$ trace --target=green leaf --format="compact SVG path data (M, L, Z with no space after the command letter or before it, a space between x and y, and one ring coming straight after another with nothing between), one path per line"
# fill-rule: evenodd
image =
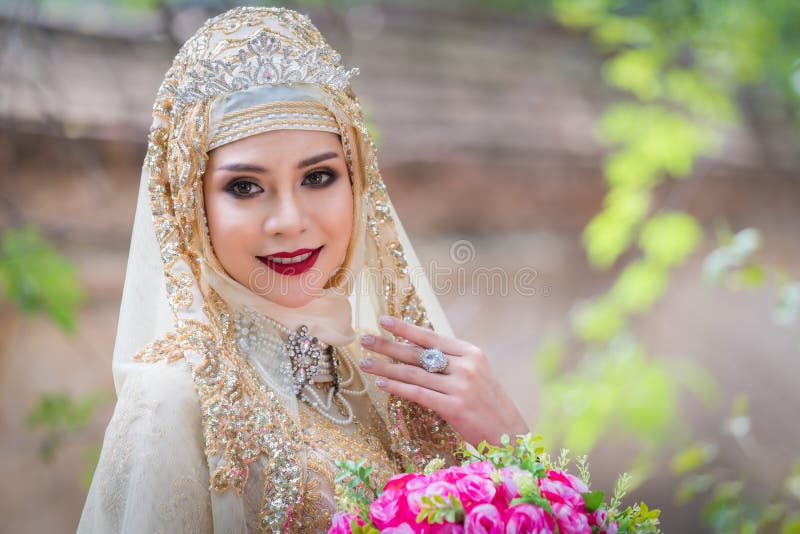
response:
M554 0L553 5L554 14L561 24L571 27L583 27L592 26L600 22L607 17L607 11L610 4L609 0Z
M604 494L602 491L593 491L591 492L585 492L581 494L583 498L585 507L588 512L591 513L595 511L603 504Z
M665 267L671 267L683 263L686 259L695 249L701 240L702 234L701 227L691 215L681 212L669 212L659 214L649 219L640 232L639 245L647 257Z
M747 288L757 288L762 286L766 280L766 271L761 265L748 265L736 272L736 281L737 285Z
M671 469L673 473L681 475L694 470L705 465L716 457L718 452L717 446L710 443L700 442L691 445L675 455L671 463Z
M634 226L645 217L650 203L650 194L646 191L627 189L613 189L605 198L605 210L595 216L586 227L583 233L583 241L586 248L589 260L595 268L606 268L612 265L617 259L628 247L632 241Z
M625 322L617 303L609 299L600 299L578 306L573 316L573 326L577 334L587 342L606 342L613 338L624 326Z
M666 91L669 98L685 106L696 116L717 121L722 124L731 124L739 117L735 102L731 95L722 88L720 84L715 82L704 73L693 69L679 68L672 68L666 74Z
M446 498L440 495L436 494L431 496L422 496L420 499L420 511L417 516L416 520L419 524L426 520L429 524L441 524L446 521L454 523L463 521L464 515L463 505L455 495L449 494Z
M563 335L559 334L549 334L538 348L534 359L536 366L536 372L538 376L545 380L555 376L558 372L566 350L566 342Z
M647 19L642 17L618 16L608 15L602 18L594 29L593 36L595 40L603 44L643 44L650 43L654 37L648 25Z
M368 524L363 526L359 525L355 518L351 520L350 529L353 534L379 534L379 530L373 526Z
M0 237L0 289L6 298L26 313L47 313L64 331L75 332L75 316L77 309L84 301L84 296L74 267L67 261L50 245L35 227L5 230Z
M682 505L687 504L695 500L697 496L708 491L712 487L716 480L716 476L712 474L696 474L689 476L683 480L676 491L676 501Z
M666 290L668 281L667 273L661 265L649 260L640 260L630 263L620 275L612 289L610 294L614 301L621 311L628 313L640 313L648 310L656 300L660 298Z
M650 100L660 95L662 91L661 83L659 78L663 60L653 49L645 48L634 48L623 51L607 62L604 67L605 79L610 86L630 91L642 100Z
M794 515L786 519L781 526L781 534L800 534L800 516Z

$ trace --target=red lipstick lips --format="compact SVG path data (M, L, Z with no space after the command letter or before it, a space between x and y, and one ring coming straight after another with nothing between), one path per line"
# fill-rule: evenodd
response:
M323 247L315 249L301 249L291 252L282 252L266 256L256 256L260 261L279 274L290 276L299 275L310 269L315 263L320 252ZM303 256L308 256L300 261L295 261Z

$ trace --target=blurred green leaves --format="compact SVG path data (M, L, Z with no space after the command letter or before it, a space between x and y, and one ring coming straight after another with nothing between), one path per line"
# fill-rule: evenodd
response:
M543 344L536 359L545 373L542 385L543 412L536 430L579 454L587 452L603 437L610 433L619 438L633 439L646 450L656 450L667 442L678 415L678 395L682 385L670 363L650 358L642 346L631 335L621 334L600 351L592 353L567 372L558 365L565 359L563 340L555 335Z
M58 446L67 435L81 431L88 425L97 408L102 405L113 401L113 395L107 392L97 392L78 399L66 393L58 392L44 394L39 398L38 402L26 416L25 425L31 431L42 431L44 435L40 447L40 455L46 462L51 459Z
M114 401L113 392L97 391L79 398L64 392L46 393L40 396L35 406L30 410L25 419L26 428L41 435L39 454L44 462L50 462L66 439L84 436L87 428L99 408ZM81 477L82 485L88 489L96 466L99 460L101 448L98 443L90 442L84 445L84 455L87 465Z
M707 372L685 360L664 362L652 357L634 337L632 319L648 312L668 291L671 272L686 262L703 242L703 228L689 212L659 206L655 188L670 180L684 180L691 175L700 159L718 152L727 130L736 125L742 116L740 97L744 90L788 110L800 130L800 2L747 0L552 0L552 15L565 26L587 32L606 59L602 70L605 83L624 97L608 107L596 126L596 137L608 150L603 170L608 189L601 211L586 225L582 237L589 264L598 269L615 269L617 277L606 292L576 306L571 315L572 334L585 349L574 358L567 357L568 336L546 339L537 357L543 382L544 411L537 431L562 439L567 446L583 452L603 438L631 437L650 453L666 444L679 426L678 393L684 388L706 403L714 399L715 383ZM684 503L710 492L704 518L715 532L766 532L764 525L779 525L782 532L797 531L797 514L776 514L776 508L745 509L741 481L721 479L711 467L717 456L718 446L707 441L687 444L672 460L673 473L685 477L677 496ZM719 246L704 259L703 275L711 284L723 281L736 289L762 287L770 279L768 269L752 259L762 240L756 229L718 235ZM794 324L800 312L800 284L783 272L776 277L777 301L773 316L778 324ZM727 421L727 433L739 440L747 438L751 427L749 415L738 400L734 413Z
M704 442L692 444L675 455L670 465L672 472L679 475L682 475L700 468L716 458L719 449L716 444Z
M650 218L643 228L640 234L639 246L649 260L663 267L671 267L683 263L695 249L702 239L702 229L693 217L683 212L672 212L670 213L663 213Z
M747 228L730 237L726 236L721 237L725 242L706 257L703 266L703 272L706 280L712 283L716 283L723 279L729 272L736 268L744 265L761 245L761 235L756 229Z
M75 268L60 255L44 238L36 228L29 226L24 228L5 230L0 237L0 285L4 298L14 304L25 313L46 313L63 329L70 332L75 330L75 311L85 298L79 283Z
M686 176L691 170L696 159L716 148L718 144L718 136L714 131L695 122L686 116L657 106L636 104L617 104L609 108L600 121L598 129L598 137L604 144L621 147L619 154L628 154L628 159L622 159L629 167L609 163L606 169L609 186L648 186L657 183L657 174L663 172L677 178ZM610 158L609 162L615 162L616 158Z
M629 91L635 95L641 100L646 101L650 100L661 95L662 87L659 78L662 66L662 58L652 50L641 48L632 48L620 53L605 64L604 73L607 82L612 86Z

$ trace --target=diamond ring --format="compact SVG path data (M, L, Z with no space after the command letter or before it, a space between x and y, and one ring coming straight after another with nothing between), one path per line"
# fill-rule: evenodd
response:
M422 368L431 373L442 373L447 367L449 362L447 358L439 348L430 348L422 351L419 357L419 361Z

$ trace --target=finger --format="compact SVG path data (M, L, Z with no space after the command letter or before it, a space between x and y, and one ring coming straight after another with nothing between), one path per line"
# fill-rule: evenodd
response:
M440 334L432 330L414 325L394 317L388 316L384 316L381 320L381 326L388 331L396 336L403 338L422 347L430 348L437 347L444 352L454 355L460 356L465 354L471 350L472 345L466 342Z
M448 419L450 400L448 396L440 392L413 384L393 380L381 377L376 380L376 385L391 394L393 394L426 407L435 411L445 419Z
M397 342L383 337L370 335L366 335L361 337L361 344L371 351L386 355L396 360L404 363L418 366L420 363L419 358L424 348L413 344Z
M420 386L425 388L434 390L445 394L449 393L448 382L441 373L430 373L417 366L409 365L401 363L395 363L367 358L359 361L359 367L365 372L397 381Z

